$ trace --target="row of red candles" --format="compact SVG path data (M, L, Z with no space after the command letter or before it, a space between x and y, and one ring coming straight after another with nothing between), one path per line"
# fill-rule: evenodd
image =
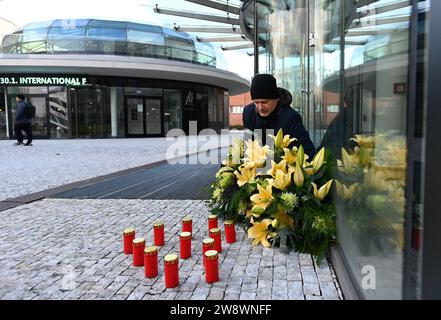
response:
M146 278L152 278L158 276L158 247L164 245L164 225L161 221L153 224L154 234L154 246L145 247L145 238L135 238L135 228L126 228L123 233L124 249L125 254L133 254L133 266L144 266L145 274ZM204 239L202 243L203 262L205 267L206 282L211 283L219 281L219 277L218 254L222 252L221 237L221 231L218 227L218 221L216 215L209 215L208 220L209 238ZM164 257L164 264L165 284L167 288L172 288L179 285L178 258L177 254L169 254ZM192 220L189 216L182 220L182 231L180 234L180 258L187 259L191 257L192 226ZM224 223L226 243L233 243L237 240L233 221L227 219Z

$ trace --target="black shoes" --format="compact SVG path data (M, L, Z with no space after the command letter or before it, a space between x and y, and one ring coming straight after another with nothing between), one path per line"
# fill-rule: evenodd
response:
M19 145L28 146L32 146L32 143L28 143L24 144L23 142L17 142L12 145L14 146L21 146Z

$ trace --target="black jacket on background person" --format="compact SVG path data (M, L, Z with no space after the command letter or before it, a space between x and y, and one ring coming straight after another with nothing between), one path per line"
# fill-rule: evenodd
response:
M26 117L25 112L25 110L26 104L24 100L22 100L18 102L16 109L16 122L20 124L31 124L32 122L32 118L30 118Z
M298 139L292 143L289 147L302 145L307 155L312 159L316 153L316 150L314 145L310 138L308 131L304 127L300 114L290 107L292 100L292 95L285 89L279 87L280 100L277 106L271 114L266 117L262 117L258 114L254 102L244 107L243 114L243 120L244 128L254 131L254 129L262 129L262 134L263 144L266 144L266 134L272 134L272 132L266 132L266 130L274 130L274 135L276 135L281 128L284 135L289 134L293 138Z

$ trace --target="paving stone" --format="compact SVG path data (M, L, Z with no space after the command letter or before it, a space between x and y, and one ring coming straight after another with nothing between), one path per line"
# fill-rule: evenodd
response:
M323 300L323 297L319 296L311 295L306 295L306 300Z
M287 285L288 293L288 299L291 300L304 300L303 286L302 281L288 281Z
M213 290L213 288L210 292L210 293L207 298L207 300L222 300L224 296L224 291L218 290Z
M251 247L245 232L238 233L238 242L225 246L219 262L220 281L212 284L206 284L201 257L201 246L193 248L193 256L185 261L180 260L180 284L177 288L165 289L164 271L160 267L158 277L146 279L142 267L132 267L132 256L123 254L121 243L121 230L132 224L137 230L144 230L156 220L165 220L170 241L160 248L158 260L160 264L166 254L179 251L178 234L181 228L180 220L184 212L191 212L194 220L194 239L206 237L206 217L210 212L204 201L184 200L135 200L113 199L98 200L56 199L45 199L5 211L0 226L0 260L4 263L0 272L0 278L7 279L0 289L0 299L97 299L110 300L115 299L146 300L169 299L186 300L291 299L304 299L306 295L311 297L318 296L328 299L341 299L341 291L332 268L328 263L317 266L311 256L261 247ZM9 249L11 244L17 249L13 253ZM16 239L13 243L8 239ZM199 226L195 221L201 221Z
M256 293L254 292L241 292L239 298L239 300L254 300L256 297Z
M320 290L318 284L314 283L304 283L303 286L303 291L305 295L320 295Z
M238 293L225 293L223 301L224 300L239 300L240 294Z

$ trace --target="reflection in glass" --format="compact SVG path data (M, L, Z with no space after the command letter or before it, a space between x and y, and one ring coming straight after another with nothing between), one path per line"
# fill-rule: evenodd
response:
M50 126L51 138L65 138L69 137L69 123L67 99L67 87L49 87L49 104L50 122Z
M274 1L259 1L260 40L267 53L260 56L262 72L271 72L277 78L279 86L289 89L293 96L293 107L301 114L315 144L329 147L336 165L334 171L337 188L337 218L338 244L347 261L347 268L356 281L357 290L367 299L400 299L402 295L405 184L407 147L406 140L407 108L410 1L396 0L361 1L331 0L291 1ZM364 288L362 284L364 266L374 266L377 276L375 289ZM253 26L251 12L245 12L244 16L249 29Z
M165 134L172 129L178 128L182 128L182 107L181 90L175 89L169 89L171 90L166 89L164 92L164 130Z

